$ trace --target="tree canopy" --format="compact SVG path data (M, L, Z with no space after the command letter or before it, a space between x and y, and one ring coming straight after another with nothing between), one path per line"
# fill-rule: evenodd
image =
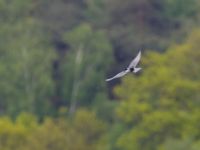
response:
M180 140L184 141L187 136L196 142L199 141L198 123L200 118L199 117L199 90L200 86L199 77L200 70L196 68L200 63L197 59L200 53L197 51L200 47L199 43L200 31L196 30L190 36L184 44L176 45L170 47L165 54L160 54L153 52L146 53L146 55L142 62L144 67L144 71L141 76L134 78L130 76L124 79L122 84L115 89L116 94L123 100L117 110L117 114L122 122L127 126L124 132L117 141L117 146L127 150L140 149L150 149L154 150L157 149L165 149L163 143L174 138Z

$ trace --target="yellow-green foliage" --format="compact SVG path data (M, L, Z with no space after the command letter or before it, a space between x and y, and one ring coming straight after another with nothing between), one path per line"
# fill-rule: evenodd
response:
M34 116L30 115L23 114L17 118L16 122L14 122L7 117L1 117L0 120L0 149L3 150L22 150L24 149L24 145L28 142L28 137L29 137L31 133L33 133L37 124L35 119Z
M172 150L173 146L166 142L172 138L174 138L181 141L185 139L191 139L192 142L196 142L200 140L199 138L200 134L199 130L200 114L200 66L200 30L195 30L184 44L177 45L170 47L166 53L160 54L153 52L146 53L146 55L142 60L143 71L141 76L135 77L130 76L124 79L122 84L115 89L115 93L123 100L120 106L117 110L117 114L123 123L127 126L127 130L120 136L116 145L124 150L154 150L159 149L164 150ZM166 145L170 145L170 149L166 148Z
M15 121L11 121L8 117L0 117L0 149L3 150L96 150L105 149L105 143L102 143L103 139L103 135L106 130L106 124L101 121L97 119L95 113L82 109L80 109L75 115L72 119L67 119L62 116L56 119L50 118L47 117L42 123L37 123L36 118L32 115L25 114L21 114Z

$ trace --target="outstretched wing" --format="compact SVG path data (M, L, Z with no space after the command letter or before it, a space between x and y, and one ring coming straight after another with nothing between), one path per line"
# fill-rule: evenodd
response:
M116 78L119 78L127 74L128 72L123 71L119 73L113 77L112 78L106 79L106 81L110 81Z
M135 68L139 62L141 57L141 51L139 51L138 55L135 57L129 65L128 68L133 68L131 67Z

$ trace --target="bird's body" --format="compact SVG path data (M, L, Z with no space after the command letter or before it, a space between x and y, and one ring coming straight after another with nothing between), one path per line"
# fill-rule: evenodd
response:
M134 68L133 67L129 69L131 73L132 72L134 71Z
M142 69L143 68L136 68L136 67L140 60L141 56L141 51L140 51L137 56L136 56L125 70L119 73L113 77L108 79L106 79L106 81L110 81L116 78L119 78L125 75L130 72L136 73Z

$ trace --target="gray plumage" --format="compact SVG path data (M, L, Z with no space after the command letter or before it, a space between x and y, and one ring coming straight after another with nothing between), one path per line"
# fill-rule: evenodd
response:
M128 67L129 68L127 68L123 71L119 73L113 77L108 79L106 79L106 81L110 81L116 78L119 78L125 75L130 72L136 73L142 69L143 68L138 68L136 67L139 62L141 58L141 51L139 51L138 55L132 60Z

